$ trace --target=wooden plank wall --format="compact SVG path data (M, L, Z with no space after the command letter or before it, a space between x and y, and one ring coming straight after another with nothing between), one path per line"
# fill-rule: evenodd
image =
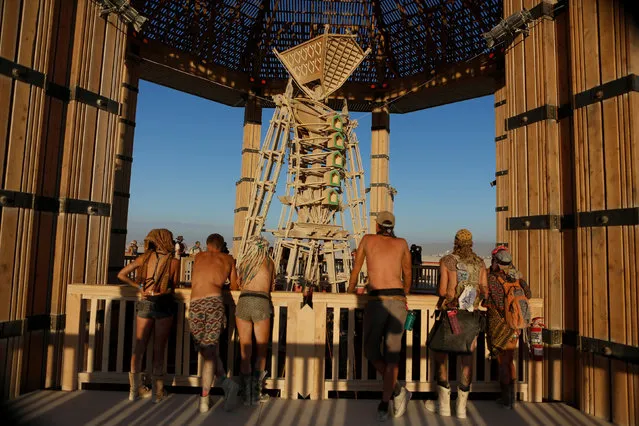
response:
M507 140L497 142L498 146L508 146L508 152L497 149L498 164L504 165L509 158L508 176L497 179L498 188L502 181L508 181L508 202L503 205L508 207L507 217L571 214L573 187L571 175L571 159L570 118L558 120L544 120L530 123L522 122L506 131ZM570 102L567 56L563 50L567 29L567 14L561 14L554 20L541 19L534 24L528 37L519 37L506 48L506 79L505 98L506 118L514 117L545 105L560 106ZM572 327L574 310L571 304L574 285L572 264L573 248L572 231L541 230L509 230L505 239L510 244L515 264L531 285L533 297L544 298L545 323L549 328L564 329ZM571 363L562 363L562 350L550 348L544 362L544 399L574 401L574 374ZM538 4L538 0L505 0L503 16L507 17L525 8L529 10ZM503 119L499 109L495 112L498 120Z
M259 104L257 97L249 97L246 104L245 109L242 149L241 156L242 160L241 169L241 177L236 186L236 205L234 215L233 254L236 258L239 254L239 240L241 239L245 224L251 191L253 184L249 179L254 179L258 169L260 157L259 153L261 138L262 108Z
M0 75L0 187L7 190L43 195L55 194L56 172L48 167L46 157L49 153L55 158L56 142L49 144L47 138L43 137L43 131L50 123L45 113L59 116L62 112L57 102L46 98L45 89ZM50 254L55 224L54 214L16 207L5 207L0 210L0 312L0 321L22 320L27 316L45 313L47 309L47 292L50 268ZM54 20L54 2L44 0L0 1L0 56L24 66L45 73L53 52L48 49ZM40 387L41 374L36 370L42 367L45 333L38 331L0 340L0 397L16 396L23 389L36 389Z
M69 104L65 130L60 187L60 197L65 197L111 204L113 197L114 158L118 144L119 115L71 99ZM92 0L78 0L74 25L74 34L69 83L70 87L78 86L112 100L120 100L126 37L126 25L114 14L110 14L107 19L100 17L100 6ZM60 213L58 217L54 263L53 286L51 294L51 313L56 314L64 312L67 282L81 282L89 284L106 282L107 274L111 218L107 216L67 213ZM61 341L58 334L49 347L50 367L46 375L57 384L60 373Z
M118 283L117 274L125 265L125 253L127 246L127 234L128 212L130 193L131 172L133 156L133 146L135 130L135 121L139 88L139 68L140 58L136 53L137 47L134 41L130 39L127 46L126 58L122 69L121 100L122 104L119 123L118 142L114 159L115 163L114 178L114 192L111 216L111 238L110 245L108 283Z
M576 207L579 212L583 212L639 206L639 122L639 93L631 92L575 109L573 113L575 153ZM601 227L579 228L577 232L577 257L579 292L579 327L581 335L635 346L639 345L638 285L639 245L639 226L609 226ZM579 93L630 74L639 74L639 31L622 8L619 1L607 0L570 0L570 51L573 94ZM584 412L625 425L639 425L639 367L592 354L581 354L580 359L580 407Z
M370 183L370 214L369 233L375 233L376 214L381 211L393 211L393 202L390 192L389 160L390 124L390 115L387 107L373 110L372 117L371 134L371 160Z

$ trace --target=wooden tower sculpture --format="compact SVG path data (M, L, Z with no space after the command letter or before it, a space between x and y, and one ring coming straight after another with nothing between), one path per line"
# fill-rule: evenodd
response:
M287 288L297 285L330 286L334 292L347 283L351 269L351 250L358 245L367 227L364 176L357 138L354 131L358 122L349 119L346 101L341 112L334 111L325 104L327 97L340 88L367 55L356 42L353 34L332 34L326 33L281 53L273 51L287 69L296 85L290 80L284 94L273 96L276 108L260 151L259 165L254 175L248 211L240 245L239 258L244 254L248 238L262 231L284 160L288 166L285 195L279 197L282 204L282 211L277 229L269 231L275 236L274 257L279 282L285 281ZM345 212L352 222L352 233L345 229ZM342 259L343 268L336 268L337 259Z

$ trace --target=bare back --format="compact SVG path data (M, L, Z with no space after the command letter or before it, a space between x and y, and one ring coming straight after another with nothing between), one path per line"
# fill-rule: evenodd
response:
M268 257L266 257L255 276L247 283L241 283L242 291L270 293L274 283L274 262Z
M216 251L207 251L196 254L192 269L191 282L192 289L191 292L191 300L194 300L210 296L216 296L221 295L223 286L228 279L234 280L235 268L235 263L232 256Z
M369 284L370 290L388 289L397 288L406 288L406 279L410 280L411 259L406 240L399 238L371 234L364 237L357 252L357 258L360 254L366 258L369 280Z

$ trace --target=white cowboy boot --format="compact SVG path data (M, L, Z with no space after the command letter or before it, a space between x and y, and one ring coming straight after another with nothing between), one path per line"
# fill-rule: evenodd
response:
M456 402L456 415L458 418L465 419L466 417L466 408L469 395L470 391L464 391L458 388L458 394Z
M438 397L437 402L429 400L425 402L425 408L430 411L438 414L442 416L451 416L450 403L450 398L451 390L442 386L438 385L437 389Z

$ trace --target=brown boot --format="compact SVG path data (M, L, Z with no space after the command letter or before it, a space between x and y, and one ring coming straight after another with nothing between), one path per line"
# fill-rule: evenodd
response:
M132 401L136 400L139 398L147 398L151 396L151 391L147 387L143 385L142 381L142 377L141 373L133 373L129 372L129 381L130 385L129 400Z
M153 377L153 396L152 403L158 403L165 399L168 395L164 388L164 375L157 375Z

